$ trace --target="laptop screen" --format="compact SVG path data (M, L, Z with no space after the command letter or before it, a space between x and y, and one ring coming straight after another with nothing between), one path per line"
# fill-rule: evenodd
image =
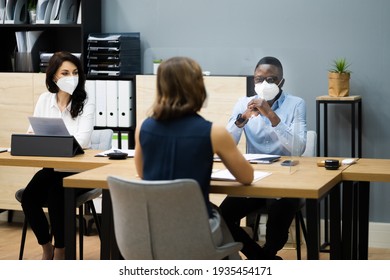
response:
M61 136L68 136L70 135L68 131L62 118L37 117L28 117L32 128L33 129L35 134L38 135Z

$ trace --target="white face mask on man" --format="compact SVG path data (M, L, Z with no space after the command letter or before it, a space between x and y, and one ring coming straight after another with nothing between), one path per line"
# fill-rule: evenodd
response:
M67 76L59 79L56 83L60 90L61 90L71 95L72 95L78 84L79 78L78 76Z
M266 100L267 101L273 100L277 95L279 92L280 91L279 86L280 82L277 86L275 83L269 83L265 80L261 83L259 83L255 84L255 91L257 95L261 98Z

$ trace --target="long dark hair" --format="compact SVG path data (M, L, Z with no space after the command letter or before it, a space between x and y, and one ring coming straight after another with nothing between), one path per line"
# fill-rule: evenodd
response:
M79 79L78 84L75 90L71 96L71 102L72 102L70 111L72 118L75 118L82 113L87 95L85 88L85 82L86 80L81 62L77 57L70 53L66 51L61 51L53 54L49 61L48 66L46 70L46 86L50 93L58 93L59 89L57 85L54 81L54 77L58 69L62 64L63 62L68 61L72 63L77 67L78 71L78 77Z

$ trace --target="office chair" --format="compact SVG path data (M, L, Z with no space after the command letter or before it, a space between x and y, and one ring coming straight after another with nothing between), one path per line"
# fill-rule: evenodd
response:
M99 237L101 236L100 221L94 206L93 199L98 198L102 193L102 189L91 189L84 193L83 193L76 197L76 207L78 208L79 216L79 257L81 261L83 258L83 237L85 233L85 229L86 227L84 217L85 211L87 208L91 210L98 233ZM103 129L101 130L94 130L91 137L91 148L98 150L107 150L111 148L113 131L110 129ZM22 260L23 258L24 249L27 231L28 222L25 217L23 225L21 241L19 256L19 260ZM18 190L15 194L15 199L21 203L23 194L25 188L23 188ZM47 205L42 206L47 208Z
M295 228L297 259L300 260L301 258L301 234L300 230L302 229L302 233L306 241L307 232L303 217L302 210L305 205L305 200L301 199L299 208L301 209L295 214ZM316 151L317 135L315 131L309 130L307 133L306 147L304 152L301 156L312 157L316 156ZM267 214L267 209L263 208L255 214L255 218L253 226L253 239L257 241L258 239L258 234L260 222L260 218L262 214Z
M207 260L216 259L222 259L238 253L242 246L241 242L221 242L225 244L217 246L213 240L209 222L209 216L200 187L197 182L191 179L183 179L163 181L128 180L112 176L107 179L112 200L114 227L117 243L122 256L127 260L136 260L157 259L161 260L174 259L178 260L201 259Z

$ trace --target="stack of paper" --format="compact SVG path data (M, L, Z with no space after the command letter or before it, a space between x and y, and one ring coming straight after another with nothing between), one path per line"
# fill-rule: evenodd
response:
M222 170L213 170L211 177L212 180L235 181L236 181L236 178L231 174L229 170L225 169L220 169ZM254 180L251 182L255 182L272 174L269 172L259 171L255 170L257 171L254 171Z
M271 163L279 160L281 156L280 155L264 154L243 154L244 158L250 162L252 163L265 164L269 164ZM222 160L217 156L215 156L214 159L214 161L219 162Z

